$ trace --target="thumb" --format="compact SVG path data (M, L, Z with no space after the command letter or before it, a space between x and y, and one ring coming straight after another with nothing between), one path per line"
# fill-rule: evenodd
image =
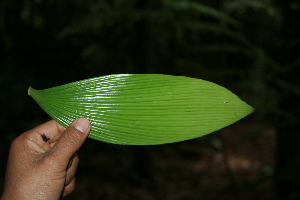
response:
M78 118L63 132L51 150L52 155L58 163L64 164L68 164L69 160L73 155L81 146L87 137L89 133L90 129L90 122L85 118Z

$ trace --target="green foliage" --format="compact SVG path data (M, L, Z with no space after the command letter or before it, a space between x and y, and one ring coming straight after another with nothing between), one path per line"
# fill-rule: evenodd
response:
M91 121L92 127L89 137L98 140L118 144L141 145L148 145L170 143L199 137L224 127L240 119L253 112L253 108L242 101L235 95L226 89L213 83L202 80L184 77L152 74L125 74L121 75L113 75L84 80L49 89L39 91L29 88L29 93L46 112L53 118L61 124L66 127L75 119L81 117L86 117Z
M168 0L164 2L167 3L165 4L176 10L181 11L185 11L189 12L194 11L198 14L207 16L212 17L220 21L226 22L227 23L236 27L240 27L241 25L238 21L226 13L218 10L210 6L205 5L198 2L196 2L185 0L186 1L178 0Z

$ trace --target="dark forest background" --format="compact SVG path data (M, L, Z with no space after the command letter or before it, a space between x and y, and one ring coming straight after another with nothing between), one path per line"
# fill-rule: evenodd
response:
M79 152L81 161L77 174L77 189L68 199L168 199L172 200L197 199L300 199L300 136L299 132L300 100L299 76L300 54L300 3L295 0L205 0L201 1L183 0L64 0L0 0L0 101L1 105L0 136L0 189L2 189L6 162L10 142L21 133L50 119L27 94L28 86L43 89L79 80L103 75L127 73L152 73L180 75L208 80L228 88L256 109L252 115L229 127L198 139L173 144L145 147L112 145L88 139Z

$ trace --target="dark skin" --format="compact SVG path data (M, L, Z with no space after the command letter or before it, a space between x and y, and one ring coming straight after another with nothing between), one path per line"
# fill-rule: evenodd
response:
M76 120L66 129L53 120L45 123L35 128L24 133L18 137L12 142L9 154L4 190L0 200L35 200L39 199L48 200L56 200L71 193L74 189L75 185L75 174L79 160L76 152L81 146L89 134L90 128L90 124L88 120L84 118L80 118Z

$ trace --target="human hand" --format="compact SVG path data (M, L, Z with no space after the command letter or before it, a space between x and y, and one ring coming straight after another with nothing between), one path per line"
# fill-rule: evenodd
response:
M12 142L9 155L4 189L1 200L35 200L39 199L48 200L56 200L71 193L74 189L75 185L75 173L79 160L76 152L81 146L88 135L90 130L90 122L84 118L80 118L76 120L66 129L53 120L45 123L35 128L24 133L18 137Z

